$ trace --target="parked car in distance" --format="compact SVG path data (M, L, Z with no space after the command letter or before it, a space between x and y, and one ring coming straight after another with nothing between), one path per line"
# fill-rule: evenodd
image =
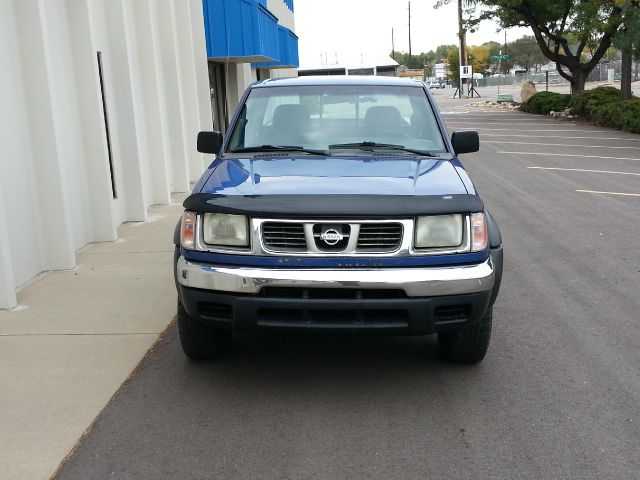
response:
M493 307L501 284L503 257L501 233L479 196L457 155L478 151L479 139L477 132L456 132L450 136L424 82L386 77L331 77L270 79L248 87L224 137L218 132L200 132L197 150L217 155L184 204L185 210L175 232L174 274L178 291L178 325L183 351L191 359L215 359L229 350L233 332L279 331L298 332L376 333L390 335L437 335L439 352L448 361L471 363L483 360L490 341Z

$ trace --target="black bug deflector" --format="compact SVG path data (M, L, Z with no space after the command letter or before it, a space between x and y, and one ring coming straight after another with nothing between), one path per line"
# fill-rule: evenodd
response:
M467 194L418 196L410 195L248 195L235 195L231 196L214 194L196 193L189 196L183 203L186 210L197 212L239 214L277 218L301 218L305 217L324 218L348 217L371 218L397 218L420 215L430 215L479 212L484 211L484 204L478 196Z

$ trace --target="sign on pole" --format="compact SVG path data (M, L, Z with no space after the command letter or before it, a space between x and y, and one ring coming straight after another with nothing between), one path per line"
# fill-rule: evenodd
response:
M472 66L468 65L465 65L460 67L460 78L471 78L473 77Z

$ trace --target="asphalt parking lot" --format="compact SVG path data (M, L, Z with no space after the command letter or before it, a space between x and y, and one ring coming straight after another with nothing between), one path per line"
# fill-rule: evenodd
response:
M495 310L493 340L486 360L475 367L450 365L438 360L434 338L362 338L274 336L243 336L236 339L234 353L219 363L190 363L182 354L173 325L107 407L55 478L64 479L151 479L170 478L193 479L330 479L521 478L622 479L637 478L640 467L640 257L640 136L522 113L475 109L442 96L437 96L450 130L477 129L481 134L482 152L462 158L485 202L500 225L505 243L505 277Z

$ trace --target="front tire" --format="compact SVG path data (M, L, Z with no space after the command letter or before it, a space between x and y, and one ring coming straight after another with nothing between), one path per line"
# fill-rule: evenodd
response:
M443 332L438 334L438 347L440 354L444 360L456 363L476 363L482 361L486 354L490 341L492 325L492 307L490 306L479 321L460 330L449 332Z
M230 348L233 333L229 330L223 330L208 326L194 319L189 315L180 301L178 301L178 309L177 314L179 334L182 348L186 356L193 360L211 360L218 359L224 356Z

